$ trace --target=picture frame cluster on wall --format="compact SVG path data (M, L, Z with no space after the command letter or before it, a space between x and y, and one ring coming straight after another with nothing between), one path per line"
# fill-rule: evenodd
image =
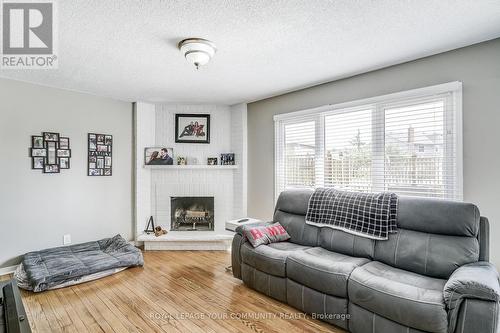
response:
M42 132L42 135L31 135L31 141L30 156L32 160L32 169L37 170L41 170L45 173L59 173L61 169L70 169L70 163L71 154L70 143L70 139L67 137L62 137L59 133L51 132Z
M113 136L108 134L88 133L88 176L112 176L112 158Z

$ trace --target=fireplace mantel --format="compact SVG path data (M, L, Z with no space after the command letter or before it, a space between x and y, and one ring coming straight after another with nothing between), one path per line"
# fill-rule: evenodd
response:
M205 170L225 170L238 169L238 165L169 165L165 166L157 165L146 165L143 167L147 169L162 170L188 170L192 169Z
M218 233L211 231L171 231L164 235L157 237L153 234L140 234L136 240L144 242L144 249L147 250L229 250L234 233L230 232Z

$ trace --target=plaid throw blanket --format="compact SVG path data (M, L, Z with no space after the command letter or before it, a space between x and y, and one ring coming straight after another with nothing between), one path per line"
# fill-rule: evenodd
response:
M322 227L329 227L364 237L379 240L388 240L388 233L397 233L397 212L398 198L396 194L387 192L377 193L366 193L341 191L331 188L317 188L310 199L306 216L306 223Z

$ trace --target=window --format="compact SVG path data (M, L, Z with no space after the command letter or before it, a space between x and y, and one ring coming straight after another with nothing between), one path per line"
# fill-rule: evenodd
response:
M341 112L329 115L325 115L325 165L324 186L334 186L338 188L355 190L360 191L372 191L372 128L371 119L373 110L371 108L358 110L344 110Z
M389 191L407 195L442 198L456 200L462 200L461 125L461 83L455 82L446 84L331 106L275 116L276 159L275 163L276 197L283 189L303 187L335 187L341 189L360 191Z
M284 161L285 175L285 187L313 187L315 184L315 153L316 149L315 144L315 122L311 121L284 125L284 137L285 157Z

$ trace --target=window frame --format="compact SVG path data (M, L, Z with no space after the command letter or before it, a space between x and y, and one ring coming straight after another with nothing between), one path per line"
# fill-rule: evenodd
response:
M309 109L275 115L274 120L275 124L274 189L274 200L276 201L281 190L285 188L286 177L282 176L284 168L284 133L286 125L310 121L315 121L315 187L324 186L325 126L325 117L332 115L355 111L361 109L372 109L373 146L379 148L371 150L379 153L372 156L372 171L380 163L384 164L385 156L385 109L401 106L407 106L413 102L417 104L428 101L444 100L445 107L452 105L453 113L444 112L444 159L448 160L454 157L456 161L455 165L446 164L449 168L444 174L448 175L453 174L453 178L446 177L447 184L445 185L446 199L463 201L463 135L462 112L462 82L456 81L442 84L383 95L336 104L331 104ZM373 191L383 191L385 187L385 177L380 177L372 172L372 181ZM451 198L451 193L456 193L455 199ZM384 131L379 131L381 125ZM451 139L446 136L452 135Z

